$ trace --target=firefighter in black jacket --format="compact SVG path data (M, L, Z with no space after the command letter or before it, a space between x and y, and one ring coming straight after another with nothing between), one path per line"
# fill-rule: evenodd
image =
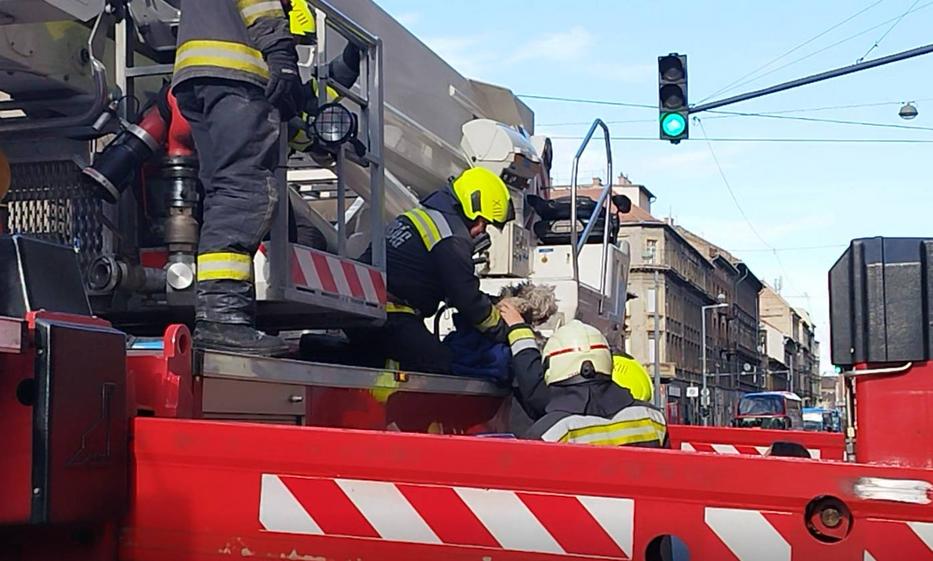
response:
M355 348L363 349L367 354L397 362L397 367L407 370L450 374L452 358L451 351L425 327L424 318L435 314L441 301L446 301L480 331L495 341L506 342L507 328L488 296L481 291L473 260L473 240L485 232L488 225L501 227L515 217L509 190L499 176L483 167L467 169L446 188L436 191L423 200L420 206L401 215L386 230L387 285L388 298L386 323L380 328L350 330L348 334ZM371 258L371 247L361 259L367 263Z
M668 447L666 422L662 413L649 403L635 400L629 390L612 381L613 361L607 340L598 329L575 320L557 329L545 345L543 353L538 349L533 332L523 321L519 312L506 301L500 305L503 319L510 325L508 337L512 351L517 397L526 412L535 422L524 437L548 441L610 446Z
M204 188L203 217L197 260L197 291L195 344L205 348L271 355L288 350L283 340L255 331L255 298L252 258L270 225L277 198L272 170L277 166L280 124L295 114L303 99L294 38L281 0L183 0L172 88L183 116L190 122L200 164L200 177Z

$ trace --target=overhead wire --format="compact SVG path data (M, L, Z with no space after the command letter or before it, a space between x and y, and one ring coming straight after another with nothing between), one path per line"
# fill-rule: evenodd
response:
M933 131L933 127L885 123L870 122L839 119L832 119L773 114L749 112L715 111L709 111L712 113L717 113L730 116L747 117L764 118L819 123L853 125L884 128L888 128L929 131Z
M870 102L854 104L825 106L786 109L770 111L752 112L743 113L718 110L708 111L718 115L705 117L707 120L729 118L737 116L758 116L779 115L849 109L872 107L878 107L888 105L903 105L904 100L890 101ZM572 122L542 123L535 124L538 127L584 126L590 125L593 121L574 121ZM648 119L607 120L605 124L653 123L657 122L657 118ZM589 103L593 100L587 100L571 98L566 98L568 102L581 103ZM920 98L911 100L917 102L931 101L933 98ZM657 106L646 106L645 108L657 109Z
M888 144L928 144L933 143L933 139L895 139L873 138L806 138L778 137L708 137L703 140L710 142L737 142L760 143L847 143L856 144L865 143ZM610 141L658 141L658 136L611 136ZM584 136L548 136L552 140L582 140Z
M933 127L863 121L796 116L776 113L738 112L715 110L708 113L716 113L716 118L739 117L764 118L815 123L836 124L873 127L880 128L890 128L906 130L933 131ZM606 121L607 124L655 123L658 119L640 119L638 120ZM537 125L541 127L550 127L591 124L588 122L581 122L577 123L560 123L545 125Z
M740 203L722 166L718 158L711 142L707 141L708 148L722 180L737 210L749 228L763 245L770 249L783 275L789 279L786 270L778 252L775 249L761 234L750 219ZM693 117L694 122L698 124L704 138L708 137L703 121L698 117Z
M881 23L850 36L842 39L823 48L813 52L759 75L742 82L733 86L730 90L736 89L756 81L798 63L813 57L814 56L873 31L897 19L898 18L892 18ZM925 3L910 10L906 13L914 13L933 5L933 1Z
M777 62L787 56L793 53L845 24L881 3L884 0L878 0L821 32L792 48L766 63L740 77L701 100L700 104L728 90L733 86L740 82Z
M856 63L861 63L873 50L877 48L880 44L893 30L910 12L919 2L919 0L915 0L907 10L897 18L888 30L877 40L874 43L863 56L856 60Z

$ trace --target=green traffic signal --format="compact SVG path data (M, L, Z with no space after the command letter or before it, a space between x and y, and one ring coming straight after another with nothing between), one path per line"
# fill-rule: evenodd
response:
M661 121L661 127L665 135L672 137L677 137L684 133L686 126L686 119L682 114L676 113L667 113L662 116Z

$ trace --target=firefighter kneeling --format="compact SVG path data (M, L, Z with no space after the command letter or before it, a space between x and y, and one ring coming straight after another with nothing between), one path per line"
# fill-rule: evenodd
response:
M510 325L509 340L512 351L518 400L534 422L525 437L547 441L612 446L668 447L666 422L663 414L649 403L636 400L630 391L612 381L613 359L607 340L598 329L575 320L557 329L545 345L542 355L535 342L534 334L511 304L501 303L502 318Z
M369 354L405 370L446 374L452 373L453 351L425 328L424 318L434 315L441 301L446 301L463 315L466 321L492 341L505 342L507 327L489 297L481 291L473 260L474 239L484 233L489 225L500 228L514 218L514 210L508 188L499 176L484 168L467 169L445 187L423 199L420 206L401 215L389 226L386 233L387 287L388 292L387 319L383 327L347 330L351 341L360 352ZM360 259L364 262L371 263L371 246Z

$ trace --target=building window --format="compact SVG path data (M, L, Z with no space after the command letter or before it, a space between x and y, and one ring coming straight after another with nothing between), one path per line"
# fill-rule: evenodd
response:
M655 338L652 336L648 338L648 362L652 364L655 360Z
M657 254L657 239L646 239L645 244L645 255L650 256L648 259L649 262L655 262Z
M646 307L647 313L655 314L656 308L655 304L656 302L656 289L652 288L648 288L646 296Z

